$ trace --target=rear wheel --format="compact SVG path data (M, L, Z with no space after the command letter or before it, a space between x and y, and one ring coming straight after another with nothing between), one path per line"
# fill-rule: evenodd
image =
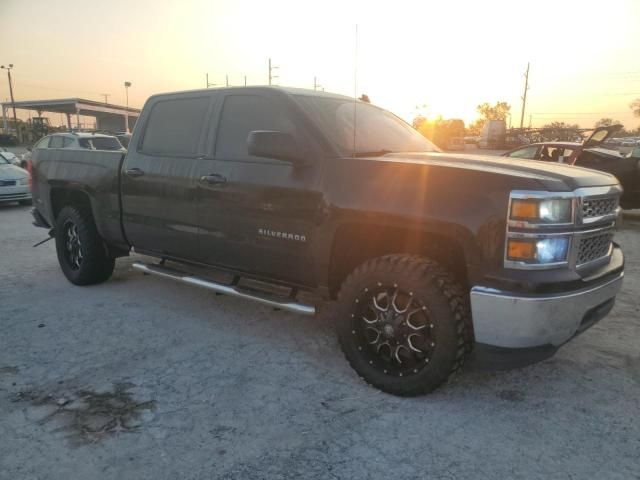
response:
M473 341L467 296L451 275L434 261L422 257L403 255L390 255L370 260L359 267L344 281L338 297L337 327L340 344L350 364L365 381L386 392L404 396L413 396L431 392L462 367L466 356L471 350Z
M90 212L86 209L69 206L61 210L56 220L55 232L56 248L58 258L61 269L68 280L75 285L89 285L104 282L110 277L114 269L115 259L107 254L102 241L97 231Z

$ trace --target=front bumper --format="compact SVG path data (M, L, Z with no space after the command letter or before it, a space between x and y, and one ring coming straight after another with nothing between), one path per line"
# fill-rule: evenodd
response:
M30 200L32 196L30 189L28 185L17 185L15 186L0 186L0 202L9 202L25 200Z
M613 277L609 276L604 280L579 290L554 294L519 294L478 286L472 288L470 298L476 343L496 347L519 349L541 347L558 347L594 324L609 312L622 285L624 273L620 270Z

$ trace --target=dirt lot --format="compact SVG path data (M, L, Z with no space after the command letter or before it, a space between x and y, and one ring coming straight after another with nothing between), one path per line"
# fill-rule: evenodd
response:
M330 328L319 319L298 316L135 273L131 268L132 258L119 260L114 277L104 285L82 288L71 286L58 270L53 241L35 249L30 246L45 237L44 231L31 226L28 207L0 206L0 285L0 479L100 478L115 479L278 478L396 478L483 479L584 478L623 479L640 478L640 295L640 221L627 221L617 236L627 255L626 282L612 315L560 350L554 358L523 370L497 373L467 373L429 397L402 400L379 392L361 382L343 359Z

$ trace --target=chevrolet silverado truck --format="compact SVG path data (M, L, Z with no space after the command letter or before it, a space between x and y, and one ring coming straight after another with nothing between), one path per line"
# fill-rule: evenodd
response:
M437 148L398 117L378 107L339 95L277 87L248 87L203 90L157 95L147 100L126 153L36 147L33 154L34 223L55 238L58 261L66 278L76 286L105 282L113 272L115 259L134 252L144 255L132 264L136 270L302 314L316 314L316 305L329 305L322 316L334 320L339 342L348 361L362 378L382 391L405 396L428 393L444 382L468 360L514 367L545 358L610 312L623 280L624 258L613 237L622 191L615 177L601 172L566 165L507 158L440 153Z

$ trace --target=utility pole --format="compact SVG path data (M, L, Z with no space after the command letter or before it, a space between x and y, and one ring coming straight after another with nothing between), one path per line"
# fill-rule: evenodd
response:
M272 80L279 77L277 75L273 75L273 70L280 68L278 66L274 66L273 67L272 62L270 57L268 60L268 77L269 81L268 84L272 86Z
M317 89L322 89L324 91L323 87L321 85L317 83L317 77L314 76L314 91L319 90Z
M15 103L13 91L11 74L11 70L15 66L12 64L8 64L8 67L1 65L0 68L2 69L6 69L7 71L9 85L11 102L12 106L14 121L14 125L16 132L16 136L18 139L18 143L21 143L21 137L20 132L18 127Z
M217 84L209 82L209 76L207 72L206 75L206 88L209 88L213 86L217 86Z
M226 74L225 83L226 87L230 86L229 85L228 74Z
M527 67L527 69L524 75L525 77L525 81L524 92L522 97L522 107L521 116L520 129L522 129L524 124L524 119L526 103L526 100L528 88L529 64L528 62Z
M244 75L244 85L246 88L247 84L247 77L248 76Z
M112 94L105 93L101 93L103 94L99 94L104 97L105 101L105 102L103 103L108 104L108 97Z
M126 133L130 133L129 129L128 104L128 88L133 84L130 82L125 80L124 84L126 95L126 100L125 121L125 129Z

